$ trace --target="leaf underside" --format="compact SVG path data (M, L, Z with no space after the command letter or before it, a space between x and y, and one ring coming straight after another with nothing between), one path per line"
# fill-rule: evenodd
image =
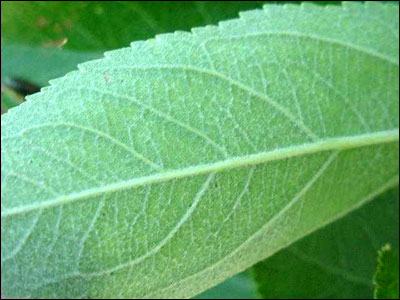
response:
M363 4L346 3L343 7L322 8L312 5L267 6L263 9L242 13L240 19L220 23L218 27L213 26L158 36L152 40L133 43L131 47L106 53L105 58L80 65L80 70L68 74L1 117L1 279L3 295L7 297L76 298L171 298L190 297L241 271L357 207L398 183L399 163L399 91L398 6L373 3Z
M399 187L394 189L386 192L358 210L354 211L338 221L315 232L262 262L256 265L251 269L258 286L258 292L262 299L373 299L373 277L376 270L376 254L383 244L389 242L393 247L398 249L399 243Z

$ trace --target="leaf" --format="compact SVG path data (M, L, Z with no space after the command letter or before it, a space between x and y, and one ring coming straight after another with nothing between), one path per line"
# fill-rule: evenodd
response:
M255 285L248 276L252 275L257 284L259 298L264 299L360 299L370 299L373 293L371 277L376 270L375 258L377 250L383 242L389 242L397 248L399 244L399 186L378 196L370 203L328 226L317 231L251 268L249 272L241 273L196 297L195 299L256 299ZM340 268L343 263L345 268Z
M195 26L215 23L222 20L236 17L239 11L260 7L264 1L214 1L212 4L206 1L187 1L183 2L165 1L154 2L132 1L68 1L22 1L18 4L11 2L2 2L1 7L1 29L2 41L15 44L57 46L56 42L67 38L68 42L62 48L73 50L97 51L118 48L128 45L133 40L139 40L151 38L156 34L178 30L188 30Z
M82 1L21 1L17 4L11 1L1 3L1 34L2 38L1 51L1 78L22 78L33 82L42 86L47 85L48 81L75 69L77 64L92 59L100 58L104 51L127 46L133 40L146 39L163 32L171 32L177 30L188 30L193 27L214 24L222 20L236 17L239 11L260 7L266 1L215 1L211 2L187 1L176 2L172 1L153 2L133 1L126 2ZM320 4L340 4L340 1L313 1ZM63 41L67 42L60 47ZM286 1L277 1L281 3Z
M399 245L399 191L398 187L379 196L370 203L341 219L276 254L251 268L251 272L241 273L194 298L197 299L256 299L255 284L248 278L252 275L258 286L258 296L263 299L328 299L370 299L373 292L371 277L376 268L374 261L379 244L390 240L392 245ZM343 260L349 270L339 268ZM301 251L301 258L296 256Z
M399 244L399 187L387 192L368 204L338 221L314 233L253 267L252 271L258 286L258 291L262 299L371 299L373 294L372 278L376 268L376 253L383 243L390 241L397 248Z
M171 1L155 2L131 1L126 2L114 1L110 2L98 1L21 1L17 4L11 1L2 1L1 6L1 75L2 81L6 78L22 78L33 82L42 86L47 85L48 81L75 69L77 64L92 59L100 58L104 51L127 46L131 41L150 38L159 33L177 30L188 30L192 27L215 23L221 20L236 17L239 11L260 7L263 1L223 1L205 2L191 1L175 2Z
M378 265L374 280L375 289L374 294L374 299L399 299L399 258L398 243L395 251L392 250L391 246L387 243L378 253Z
M231 278L203 293L195 297L194 299L256 299L255 292L254 283L248 273L241 273Z
M355 209L387 189L398 184L399 165L398 6L373 3L365 5L348 3L343 7L291 6L271 6L241 14L240 19L220 23L218 27L208 27L159 36L154 40L133 43L132 47L106 53L106 58L81 65L80 70L65 76L1 118L2 159L1 246L1 281L4 296L70 298L174 298L191 297L258 262L322 226Z
M41 86L47 85L49 80L63 75L67 72L75 70L78 63L80 63L92 59L100 58L101 54L98 52L80 52L69 50L52 49L32 46L10 45L2 43L1 50L1 78L2 82L10 78L21 78Z

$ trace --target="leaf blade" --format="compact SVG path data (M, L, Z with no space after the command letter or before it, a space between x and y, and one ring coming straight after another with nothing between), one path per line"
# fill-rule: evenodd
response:
M327 227L323 228L253 267L253 274L258 283L259 297L265 299L286 298L310 298L315 299L319 298L330 299L371 299L373 294L372 278L376 268L374 257L381 244L390 241L396 248L399 243L398 220L399 191L398 187L379 196L371 202Z
M287 24L282 24L282 14L296 21L289 25L307 34L320 29L305 21L314 18L320 25L336 19L351 20L360 13L364 16L357 21L373 31L374 42L369 42L360 31L327 29L327 36L374 51L398 61L394 46L384 47L386 40L394 38L378 24L371 24L369 17L398 14L398 7L357 5L329 10L312 6L271 7L242 15L241 19L187 33L168 35L107 54L105 59L81 65L80 70L53 82L51 86L2 117L2 185L8 188L2 190L2 237L8 237L2 240L2 285L9 287L9 294L19 292L38 297L55 294L71 297L115 297L117 289L121 297L189 297L244 269L319 227L367 201L376 194L398 183L398 69L398 65L359 51L309 38L260 35L273 29L285 32ZM177 170L218 163L228 159L267 153L267 157L276 156L275 150L299 147L313 143L318 146L313 154L305 151L302 156L279 156L265 164L239 164L235 169L218 168L180 178L176 176ZM166 182L159 181L106 195L98 188L149 176L157 176L158 171L149 161L172 173ZM48 205L53 198L61 199L91 189L97 190L87 198L57 206ZM318 57L315 68L326 73L332 83L303 64L292 66L294 57L310 63ZM18 265L31 265L32 257L36 263L32 267L39 276L26 272L20 275ZM338 151L332 145L343 144L355 138L354 148ZM39 202L38 211L19 209ZM380 107L370 111L379 91ZM322 145L331 145L323 151L315 139L322 136ZM389 18L386 25L395 28L396 19ZM328 62L320 58L329 53L335 53ZM363 143L359 137L373 136ZM37 223L33 231L23 230ZM376 145L376 136L385 136ZM18 235L12 236L8 233L17 229ZM29 249L38 249L34 254L28 254ZM47 258L42 265L43 252ZM181 142L172 142L178 136ZM119 289L122 282L126 289Z

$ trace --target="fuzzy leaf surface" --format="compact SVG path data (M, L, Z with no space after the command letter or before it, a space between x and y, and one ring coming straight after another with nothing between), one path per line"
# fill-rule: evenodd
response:
M353 210L399 182L399 79L398 6L375 3L361 4L348 3L341 7L320 7L313 5L268 5L264 9L243 13L240 18L184 33L166 34L145 42L134 42L131 47L106 53L105 58L80 65L80 70L53 81L50 86L1 117L1 281L5 297L74 298L172 298L191 297L258 262L322 226Z

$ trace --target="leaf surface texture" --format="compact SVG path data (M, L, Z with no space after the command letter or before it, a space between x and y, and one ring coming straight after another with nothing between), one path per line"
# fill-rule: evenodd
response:
M133 43L131 47L105 53L105 58L80 65L79 70L51 82L51 86L1 117L1 236L1 277L4 296L83 298L158 298L191 297L269 256L300 238L356 208L385 190L398 184L399 160L398 138L399 92L398 6L369 3L365 5L349 3L341 7L320 7L312 5L268 5L264 9L246 12L238 19L186 32L160 35L150 41Z
M258 286L258 292L262 299L372 299L374 294L373 277L376 271L376 256L383 244L390 243L394 249L398 249L399 243L399 189L398 187L377 197L371 202L341 219L313 233L255 266L251 269ZM394 264L388 264L387 269L392 271L390 275L396 272ZM384 275L385 280L391 278ZM386 282L394 283L394 281L387 280Z

